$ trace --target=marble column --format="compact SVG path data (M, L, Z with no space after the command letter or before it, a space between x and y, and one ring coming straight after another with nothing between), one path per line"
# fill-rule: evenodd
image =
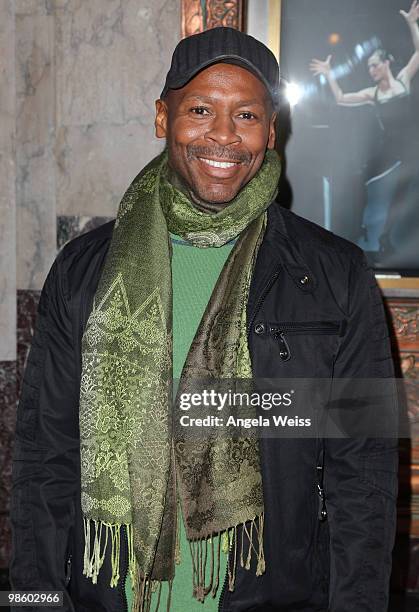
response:
M36 290L41 288L55 255L56 214L55 201L55 164L54 155L55 133L55 83L54 36L55 29L54 16L48 13L46 2L16 2L16 149L17 171L16 189L17 207L17 287L22 290Z
M0 5L0 420L0 569L7 567L10 549L9 494L11 479L11 456L14 431L16 396L16 255L15 208L15 63L14 59L15 35L14 7L12 0L1 0Z
M15 222L15 160L14 156L15 142L15 73L14 58L15 32L13 8L13 0L1 0L0 5L0 260L1 264L0 271L0 361L16 360L16 245Z
M57 211L59 215L114 216L120 199L130 182L144 165L162 149L163 143L154 137L154 100L159 97L170 62L172 50L180 38L180 7L178 2L158 0L147 2L112 0L91 0L87 2L71 0L56 11L56 115Z

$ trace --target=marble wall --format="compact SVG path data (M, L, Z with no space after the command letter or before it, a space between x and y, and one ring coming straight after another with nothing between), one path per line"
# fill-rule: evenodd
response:
M0 568L8 566L8 493L10 485L10 461L18 390L30 343L40 290L59 247L73 237L92 228L114 216L121 196L134 176L163 146L154 136L154 101L159 97L174 47L180 38L180 2L168 0L0 0L0 378L0 399L2 419L0 426Z
M16 259L15 203L15 111L16 105L15 82L15 60L14 56L15 40L15 27L12 0L3 0L0 4L0 259L1 263L0 272L0 362L14 360L16 356Z
M16 4L17 192L18 289L40 289L56 251L56 215L113 216L122 193L139 169L161 149L161 143L153 135L154 100L159 96L170 61L171 52L179 38L180 18L179 3L168 0L49 0L19 0Z
M15 217L16 213L15 198L15 110L16 106L15 81L15 24L12 0L1 0L0 5L0 416L0 568L9 554L8 493L10 486L11 442L13 438L16 397L16 242Z

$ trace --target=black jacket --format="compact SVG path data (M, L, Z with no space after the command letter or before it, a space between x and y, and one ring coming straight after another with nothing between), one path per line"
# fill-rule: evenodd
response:
M222 611L386 612L395 528L397 484L397 443L393 440L364 438L328 439L322 445L315 439L261 439L261 456L266 515L265 549L266 573L260 577L238 566L235 592L223 591ZM113 221L68 243L56 258L43 288L33 341L26 368L18 413L14 454L11 517L13 529L13 551L10 572L13 589L55 589L64 590L64 612L119 612L126 609L123 584L117 590L109 587L110 565L107 557L96 586L83 576L83 528L80 504L80 472L78 408L81 366L81 339L113 231ZM373 378L394 376L389 341L380 293L360 248L301 218L273 203L268 210L268 224L253 274L248 303L249 346L255 378ZM318 468L324 447L324 491L328 520L319 521ZM285 343L269 329L291 321L294 329L285 335ZM122 575L126 570L126 540L122 552Z

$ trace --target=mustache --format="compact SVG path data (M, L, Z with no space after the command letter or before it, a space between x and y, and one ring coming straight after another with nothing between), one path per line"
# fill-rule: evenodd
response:
M197 145L187 145L186 150L188 162L194 157L207 157L209 158L214 157L220 160L242 163L246 165L249 165L251 161L251 154L247 152L233 151L225 147L220 146L218 147L205 147Z

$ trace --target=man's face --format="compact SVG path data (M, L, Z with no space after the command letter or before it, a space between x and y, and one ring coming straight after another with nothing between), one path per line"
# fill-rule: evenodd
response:
M180 174L195 197L202 201L218 204L230 202L256 173L262 164L266 148L274 148L275 136L274 122L275 118L266 88L260 80L246 69L235 65L219 63L206 68L180 89L170 90L165 100L156 101L156 136L167 139L169 162L172 168Z

